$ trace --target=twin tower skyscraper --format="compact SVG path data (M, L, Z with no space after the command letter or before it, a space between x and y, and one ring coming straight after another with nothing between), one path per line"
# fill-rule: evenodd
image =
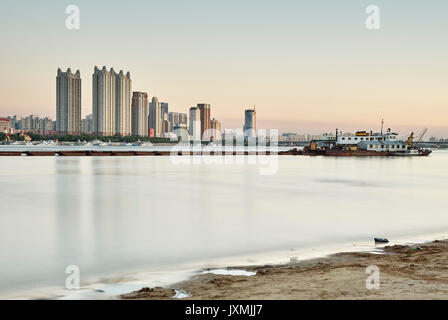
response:
M125 136L131 134L131 102L132 83L129 71L125 75L122 70L117 74L112 67L108 72L104 66L101 70L95 66L92 80L93 82L92 107L93 129L95 134L108 136L118 134Z
M92 107L93 133L100 135L130 135L132 126L131 109L131 104L132 82L129 71L125 74L121 70L118 74L112 67L109 72L105 67L99 69L95 66L92 78ZM77 134L81 133L81 78L79 70L73 74L69 68L66 73L58 69L56 81L56 114L56 130L62 133Z

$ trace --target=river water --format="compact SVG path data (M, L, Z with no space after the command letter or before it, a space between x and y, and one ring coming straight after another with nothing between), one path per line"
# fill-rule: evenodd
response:
M301 250L359 243L369 244L375 235L392 239L416 239L425 234L448 234L448 214L446 196L448 184L448 151L435 151L430 157L348 158L279 156L277 170L269 174L260 174L260 164L247 163L179 163L168 157L0 157L0 295L14 298L17 292L47 287L64 288L67 266L76 265L80 269L82 286L94 282L110 282L114 276L126 277L134 272L143 271L179 270L188 266L205 266L216 260L224 266L239 259L238 263L268 263L274 251L281 253L285 259Z

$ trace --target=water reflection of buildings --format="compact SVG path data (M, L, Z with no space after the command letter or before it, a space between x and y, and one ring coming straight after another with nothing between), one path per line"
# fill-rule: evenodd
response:
M69 265L78 265L83 273L97 274L101 272L107 272L119 269L122 258L128 248L122 243L125 243L123 227L127 213L126 201L134 201L123 196L125 191L117 178L124 175L123 166L119 163L124 160L120 157L104 159L85 157L65 157L63 158L55 158L55 175L57 235L57 262L62 271Z
M81 264L82 258L84 245L82 244L86 239L86 231L84 217L85 212L82 207L86 190L83 188L81 180L83 176L81 167L83 158L54 158L55 172L55 196L56 206L55 210L57 247L57 258L55 259L60 266L61 270L65 270L66 266L74 264Z

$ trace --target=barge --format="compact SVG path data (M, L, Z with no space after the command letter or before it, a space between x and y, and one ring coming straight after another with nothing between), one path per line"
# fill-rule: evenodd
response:
M359 131L354 134L343 134L337 130L335 135L327 134L323 136L321 140L312 140L308 146L305 146L303 150L293 149L281 154L296 155L348 157L373 157L396 156L429 156L433 151L429 149L418 148L418 144L423 136L422 134L417 143L414 143L414 135L412 132L406 141L402 141L397 138L398 134L388 129L386 133L376 133L363 131Z

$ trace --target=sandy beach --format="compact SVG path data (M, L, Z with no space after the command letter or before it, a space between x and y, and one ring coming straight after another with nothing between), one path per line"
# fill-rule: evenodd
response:
M386 246L381 254L359 252L355 253L339 253L323 258L294 262L284 265L273 266L269 265L262 266L233 268L256 272L254 276L241 276L208 274L200 274L180 283L173 285L169 288L143 288L142 290L121 296L122 299L145 299L149 300L166 299L173 299L177 290L183 290L191 295L184 299L196 299L200 300L215 299L289 299L307 300L311 299L448 299L448 239L424 244L404 246ZM366 289L366 281L369 276L366 272L366 268L373 265L378 266L380 274L380 289Z

